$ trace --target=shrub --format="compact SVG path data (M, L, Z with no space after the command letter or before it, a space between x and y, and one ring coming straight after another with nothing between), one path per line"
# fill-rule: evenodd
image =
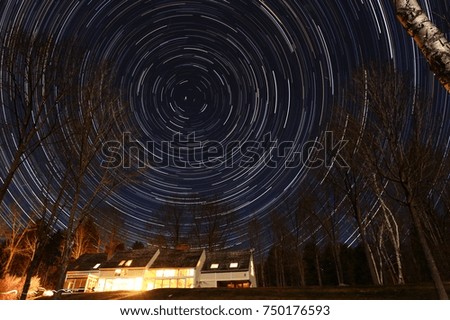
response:
M24 277L18 277L10 274L4 276L4 277L0 279L0 300L12 300L17 299L23 286L25 279ZM33 277L30 284L29 295L37 291L40 285L40 278L36 277Z

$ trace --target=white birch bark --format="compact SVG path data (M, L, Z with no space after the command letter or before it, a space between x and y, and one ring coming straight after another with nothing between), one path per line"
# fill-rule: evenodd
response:
M444 34L439 29L429 18L423 10L417 0L394 0L397 19L413 39L425 57L429 64L431 70L435 75L445 89L450 93L450 43Z
M402 262L401 257L401 245L400 234L398 224L396 220L394 215L390 209L386 204L383 198L383 192L378 184L378 182L375 174L373 174L373 182L375 189L376 195L381 205L381 207L384 217L384 222L387 228L388 234L393 246L395 254L397 284L405 284L405 279L404 279Z

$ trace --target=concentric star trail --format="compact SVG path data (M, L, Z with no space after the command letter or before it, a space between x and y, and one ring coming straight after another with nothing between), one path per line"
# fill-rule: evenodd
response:
M395 19L391 1L367 0L338 1L288 0L201 0L185 1L163 0L135 1L27 1L5 0L0 5L0 23L2 34L21 29L53 36L57 39L75 38L87 48L83 68L92 70L99 61L110 61L119 80L117 86L133 112L134 140L154 143L153 153L156 158L165 156L163 141L172 141L176 134L184 139L192 134L198 142L215 141L225 146L237 141L241 143L266 141L268 134L273 142L292 142L292 152L300 152L305 142L318 139L326 128L333 110L347 95L345 88L351 74L359 66L374 61L394 63L397 68L411 72L415 85L428 94L443 116L435 124L442 128L441 140L447 141L450 129L445 123L449 103L446 93L439 86L412 42ZM271 169L261 160L251 166L238 165L249 158L236 153L231 166L150 166L143 174L142 183L125 188L111 196L108 202L125 215L130 238L143 239L148 231L144 222L160 226L156 212L163 203L179 203L192 194L202 197L218 197L227 209L238 213L239 223L229 237L237 244L247 241L246 224L253 216L263 220L297 192L300 184L309 179L307 167L287 168L285 159ZM29 159L21 169L10 192L11 199L19 203L22 208L33 207L36 196L43 187L40 177L44 164ZM0 160L6 166L13 146L8 143L8 132L2 128L2 152ZM429 12L448 12L450 8L446 1L424 1ZM183 149L179 158L190 157Z

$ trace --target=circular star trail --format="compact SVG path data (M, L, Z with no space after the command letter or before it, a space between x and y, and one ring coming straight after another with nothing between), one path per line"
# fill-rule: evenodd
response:
M132 139L153 147L144 149L153 160L142 174L142 182L128 187L112 195L108 202L124 214L131 235L138 239L144 239L147 222L156 226L163 224L156 213L162 204L216 198L230 211L238 213L238 227L230 235L231 242L237 244L247 241L245 224L254 217L263 220L297 192L300 184L309 180L309 170L301 163L291 163L293 154L301 152L306 142L318 139L326 128L335 105L341 103L347 94L344 88L354 70L365 63L390 61L399 69L412 72L415 85L428 93L445 116L446 94L438 85L412 42L396 21L390 1L309 1L215 0L193 1L43 1L2 1L0 23L3 33L21 29L51 35L57 39L74 38L87 48L83 67L92 71L100 61L110 61L117 79L117 88L131 107L133 128ZM20 170L10 195L24 207L33 206L33 197L41 188L39 163L29 160ZM283 142L290 146L285 156L279 157L273 167L267 164L271 154L270 145ZM196 143L214 146L213 151L222 146L222 157L205 157L205 150L189 148L194 139ZM441 1L424 1L427 12L448 12L448 5ZM10 147L2 149L2 162L7 163ZM165 148L167 142L172 142L177 151L175 155ZM260 147L254 159L251 152L255 143ZM161 161L166 157L174 160L166 166ZM241 152L232 145L237 143L248 152ZM442 140L448 136L448 129L443 129ZM3 140L8 141L7 132L3 131Z

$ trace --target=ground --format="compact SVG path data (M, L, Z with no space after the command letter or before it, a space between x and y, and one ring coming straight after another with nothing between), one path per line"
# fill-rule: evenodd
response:
M124 291L114 292L82 293L78 294L63 295L61 299L76 300L168 300L172 299L177 300L351 300L355 299L376 300L433 300L438 298L434 288L431 284L424 284L422 285L388 286L380 287L369 286L353 287L327 287L289 288L263 288L241 289L214 288L208 289L159 289L143 292L128 292ZM450 283L446 287L450 295Z

